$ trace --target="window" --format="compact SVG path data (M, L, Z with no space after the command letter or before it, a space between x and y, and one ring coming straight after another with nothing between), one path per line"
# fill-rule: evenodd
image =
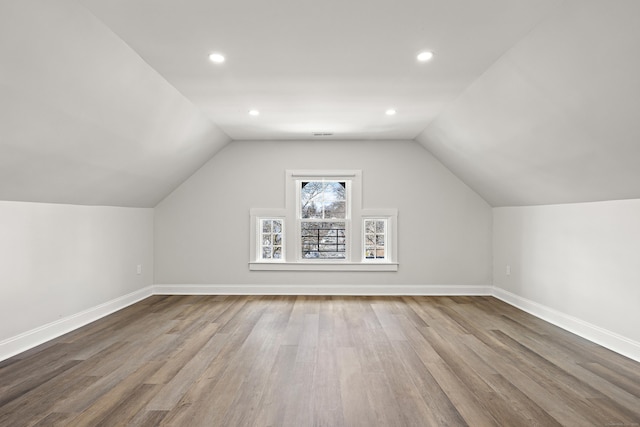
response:
M387 231L387 218L370 218L364 219L364 223L363 227L364 231L364 259L368 261L377 261L386 260L388 255L388 251L386 251Z
M348 208L347 191L347 181L337 181L325 180L311 181L299 180L297 186L299 190L298 198L300 201L298 214L300 234L301 258L309 260L343 260L347 258L346 253Z
M260 242L260 249L259 253L262 260L284 260L283 247L284 240L283 239L284 228L282 219L268 219L260 218L260 233L261 237Z
M258 208L251 209L251 245L249 266L251 270L350 271L397 271L397 209L363 209L362 204L362 172L357 170L301 171L287 170L286 175L285 208L270 209Z

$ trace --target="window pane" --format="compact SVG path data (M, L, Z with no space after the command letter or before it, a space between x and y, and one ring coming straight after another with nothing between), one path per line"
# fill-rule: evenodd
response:
M338 201L331 203L326 203L325 207L324 219L345 218L346 216L346 202L342 201Z
M309 181L301 183L300 194L300 212L301 218L310 219L319 219L342 218L346 217L346 182Z
M374 221L369 220L365 221L365 232L368 233L375 233L375 226L376 222Z
M304 221L301 223L302 233L301 239L302 243L302 256L306 259L346 259L345 248L346 241L345 232L345 222L326 222Z
M309 235L317 234L317 230L320 228L318 224L320 223L303 221L301 224L301 228L303 233L306 232L308 236Z
M284 220L280 219L264 218L259 218L257 234L257 238L260 246L257 251L257 258L260 260L270 261L271 260L283 258L284 234Z
M327 196L326 197L332 200L346 200L346 182L324 182L325 186L324 191Z
M311 182L302 182L300 194L301 208L301 218L313 218L322 219L323 197L324 186L322 181L313 181Z
M386 235L387 219L366 219L364 222L364 259L385 259L386 246L385 237Z

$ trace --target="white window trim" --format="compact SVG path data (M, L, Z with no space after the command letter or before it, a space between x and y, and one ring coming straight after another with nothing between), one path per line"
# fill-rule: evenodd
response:
M397 246L397 209L367 209L362 211L361 219L362 227L364 227L365 220L370 220L383 219L387 221L387 226L385 238L385 259L366 259L365 257L364 244L365 234L363 229L361 240L362 240L361 257L363 263L370 263L377 264L392 263L396 262Z
M397 271L399 266L397 255L397 209L362 209L362 172L358 170L287 170L285 176L286 183L285 200L286 209L267 209L255 208L250 210L251 221L250 236L251 240L249 269L253 271L380 271ZM348 229L346 255L346 260L308 260L302 258L298 209L299 205L297 186L300 180L318 180L323 179L350 181L350 193L348 199L350 215L346 220ZM258 250L260 243L257 238L257 225L261 218L283 219L284 236L283 249L283 260L261 260ZM384 260L365 260L364 255L363 228L364 218L384 218L388 220L387 241L389 256Z
M281 209L250 209L251 222L250 227L251 236L250 259L255 262L271 264L276 263L283 263L286 261L287 243L284 239L282 246L282 259L272 259L266 260L261 258L261 240L257 235L261 233L260 224L261 220L268 219L281 220L283 223L283 235L286 239L287 233L286 212Z
M313 176L304 176L300 177L295 177L294 189L295 193L295 230L296 234L295 255L296 262L301 263L347 263L351 261L352 234L352 226L351 228L352 216L351 212L352 206L352 189L353 185L352 180L343 176L337 177L333 177L324 176L320 178ZM301 227L304 220L301 216L300 208L301 204L300 193L301 185L303 181L314 181L312 180L321 181L320 180L345 182L346 186L346 213L345 218L328 219L322 221L333 222L345 222L345 234L346 238L345 251L345 258L341 260L323 259L307 259L302 256L302 244Z

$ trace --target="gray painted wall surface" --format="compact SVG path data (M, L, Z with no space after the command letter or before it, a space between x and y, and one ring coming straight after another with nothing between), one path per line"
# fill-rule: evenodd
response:
M155 284L390 284L488 285L491 279L491 227L492 215L490 206L444 167L420 145L411 141L262 141L244 142L236 141L227 146L180 187L156 207L155 228ZM363 204L365 208L398 208L399 250L399 272L249 272L249 208L283 208L285 201L285 173L286 169L359 169L363 171Z
M640 199L603 202L528 207L494 208L494 285L515 294L633 340L640 342L640 255ZM506 265L511 266L511 275L506 275Z
M0 201L0 312L3 320L0 324L0 341L94 307L114 299L149 286L153 283L153 209L84 206ZM137 275L137 265L142 265L142 273Z

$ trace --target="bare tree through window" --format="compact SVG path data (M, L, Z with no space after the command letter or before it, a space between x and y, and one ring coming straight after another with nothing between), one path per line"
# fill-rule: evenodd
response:
M300 195L301 239L303 259L345 259L346 249L346 222L335 220L346 219L347 209L347 201L346 182L342 181L305 181L301 183Z

